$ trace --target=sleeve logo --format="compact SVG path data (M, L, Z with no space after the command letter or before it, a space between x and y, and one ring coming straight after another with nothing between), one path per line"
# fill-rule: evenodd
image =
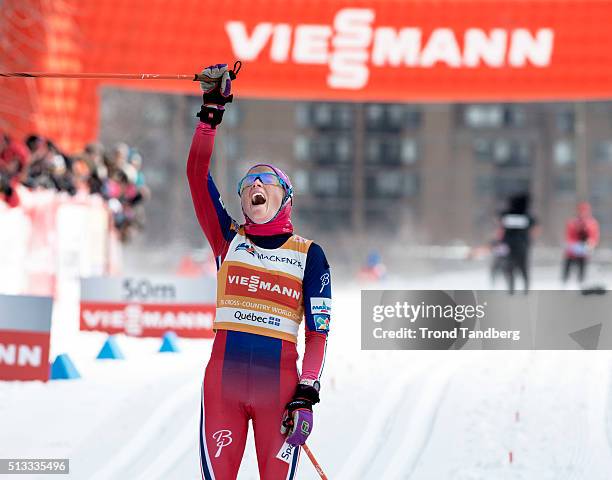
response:
M332 308L331 298L315 297L310 297L311 311L312 314L321 314L330 315Z
M321 288L319 293L322 293L326 285L327 286L330 282L330 275L329 273L325 273L321 276L320 281L321 279Z
M329 331L330 317L329 315L323 314L316 314L318 315L314 315L314 319L316 330L317 331Z

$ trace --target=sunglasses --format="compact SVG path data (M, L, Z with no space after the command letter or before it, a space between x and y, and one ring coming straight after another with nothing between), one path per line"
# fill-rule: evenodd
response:
M262 184L267 185L272 185L279 186L283 187L286 192L290 189L289 188L285 181L276 174L272 172L260 172L258 173L248 174L243 177L238 184L238 193L240 196L244 189L253 185L258 178Z

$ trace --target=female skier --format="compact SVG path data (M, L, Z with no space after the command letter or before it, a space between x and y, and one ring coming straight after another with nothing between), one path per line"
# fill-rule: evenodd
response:
M253 424L256 451L260 478L266 480L294 479L300 450L313 429L312 406L319 401L319 380L323 366L331 311L330 267L320 246L293 233L291 218L293 191L291 181L281 169L269 164L259 164L252 167L237 185L245 221L242 225L233 220L225 209L209 171L217 124L221 124L225 104L232 101L230 75L226 64L218 64L205 69L203 73L221 82L202 82L203 100L187 163L187 175L197 218L213 250L217 263L217 306L214 327L216 334L203 382L200 427L200 451L202 479L223 480L236 478L244 451L249 419ZM305 349L301 373L297 369L296 343L299 325L305 319Z

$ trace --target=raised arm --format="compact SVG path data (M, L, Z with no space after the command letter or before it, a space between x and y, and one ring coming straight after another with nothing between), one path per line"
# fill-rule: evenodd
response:
M224 255L228 245L235 233L233 226L234 222L224 207L219 193L209 172L211 156L213 151L216 129L200 121L194 133L187 163L187 176L191 192L192 199L197 217L200 225L209 242L216 257Z
M225 109L224 105L232 101L231 86L227 65L219 64L205 68L203 73L210 78L222 79L220 82L201 82L201 86L204 93L201 111L197 115L201 120L197 126L194 133L187 163L187 175L195 210L199 223L211 246L215 257L223 257L231 240L235 234L234 222L226 210L222 202L218 191L209 171L217 125L221 123Z

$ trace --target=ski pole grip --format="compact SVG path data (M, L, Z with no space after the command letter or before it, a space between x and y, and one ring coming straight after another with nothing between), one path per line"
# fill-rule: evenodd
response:
M220 82L221 78L217 78L213 79L201 73L195 73L194 76L193 81L219 82ZM229 71L229 75L231 80L235 80L242 66L241 61L237 60L234 64L233 69Z

